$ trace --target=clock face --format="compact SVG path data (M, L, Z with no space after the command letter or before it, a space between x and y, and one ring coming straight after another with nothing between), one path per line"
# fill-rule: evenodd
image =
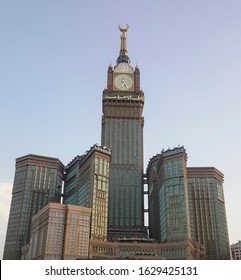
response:
M128 75L124 74L121 74L117 75L114 79L114 84L117 89L122 90L129 90L133 88L133 79Z

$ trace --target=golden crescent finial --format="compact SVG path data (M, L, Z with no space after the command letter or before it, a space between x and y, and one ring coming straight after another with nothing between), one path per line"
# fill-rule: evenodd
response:
M119 25L119 30L122 32L127 32L129 28L129 26L130 25L126 24L126 28L122 28L120 23Z

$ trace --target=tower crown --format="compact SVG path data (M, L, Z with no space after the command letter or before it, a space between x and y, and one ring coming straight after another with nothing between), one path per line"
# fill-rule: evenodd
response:
M121 43L119 55L116 62L117 62L117 64L125 62L123 63L130 63L130 58L129 60L128 54L126 40L126 32L128 31L129 27L128 23L127 25L126 23L126 28L122 28L120 24L119 26L119 30L122 32L121 37Z

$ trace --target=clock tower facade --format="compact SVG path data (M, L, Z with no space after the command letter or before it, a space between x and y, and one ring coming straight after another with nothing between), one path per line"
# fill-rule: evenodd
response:
M130 63L126 46L126 33L128 29L128 24L126 28L119 27L121 33L121 45L117 63L114 67L109 66L107 77L107 87L103 92L102 138L101 145L111 149L112 153L110 167L109 197L108 216L108 236L109 240L114 240L121 238L146 237L147 235L144 225L143 177L143 133L144 119L142 115L144 103L144 94L140 89L140 72L138 67L133 68Z

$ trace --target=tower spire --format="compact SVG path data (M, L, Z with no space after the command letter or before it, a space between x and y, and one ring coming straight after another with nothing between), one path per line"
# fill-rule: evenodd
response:
M127 25L126 23L126 27L124 28L121 27L121 23L119 26L119 30L122 32L121 37L121 43L119 55L117 59L117 64L124 62L125 63L130 63L130 58L129 60L128 54L126 40L126 32L128 31L129 27L128 23Z

